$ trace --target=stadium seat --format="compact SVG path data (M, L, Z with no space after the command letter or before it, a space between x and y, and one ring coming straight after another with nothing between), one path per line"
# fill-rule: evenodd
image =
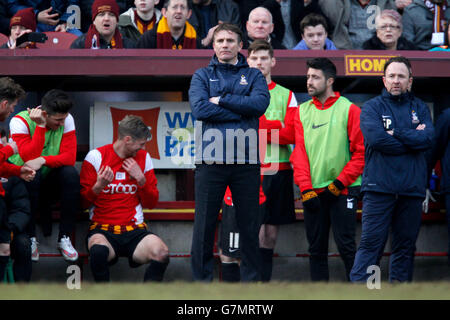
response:
M0 46L7 42L8 40L8 36L4 35L5 34L0 33Z
M36 46L41 49L69 49L72 43L77 37L77 36L71 33L65 32L45 32L46 36L47 34L48 40L44 43L36 43Z

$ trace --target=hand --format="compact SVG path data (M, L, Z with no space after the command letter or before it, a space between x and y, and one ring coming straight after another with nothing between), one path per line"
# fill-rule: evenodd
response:
M21 167L20 172L20 178L28 182L32 181L34 179L36 172L36 171L24 165L24 166Z
M32 160L27 161L26 163L22 166L27 167L35 171L38 171L46 162L46 161L43 157L39 157Z
M98 194L110 183L114 180L114 173L112 169L108 166L102 166L99 171L97 175L97 180L93 187L93 189L94 193Z
M59 22L59 18L58 20L59 15L58 13L50 14L53 8L51 7L38 13L37 20L39 22L45 24L54 26L58 24Z
M436 202L436 199L433 197L431 192L430 189L426 189L426 195L425 199L422 204L422 208L424 213L428 213L429 206L429 202L430 198L433 202Z
M67 25L66 23L62 23L56 26L58 27L55 28L55 32L66 32L67 30Z
M14 140L10 140L12 141L6 144L7 147L9 144L10 148L11 146L14 152L14 154L17 154L18 152L18 148L16 142Z
M401 9L403 9L412 3L412 0L395 0L395 2L397 9L403 10Z
M339 180L335 179L333 182L328 185L328 186L320 195L321 198L328 201L336 201L338 198L341 192L346 187Z
M139 186L143 186L146 182L146 179L140 167L137 163L133 158L128 158L124 160L122 167L127 171L129 175L137 181Z
M321 207L319 198L317 194L314 190L305 190L304 192L303 190L301 197L304 209L306 209L311 212L316 213L320 212L320 207Z
M419 124L416 128L416 130L424 130L426 128L426 124Z
M9 41L7 43L9 48L11 49L15 49L16 47L16 40L24 34L32 32L32 30L30 29L26 29L24 30L23 30L18 34L17 35L13 34L9 37ZM17 48L23 48L29 45L31 45L31 42L27 41L19 45Z
M35 122L38 126L44 127L46 126L47 112L43 110L40 108L35 108L31 109L27 108L27 110L29 114L31 120Z
M220 23L219 24L209 29L209 30L206 37L201 41L202 45L205 47L209 46L211 43L213 38L213 34L215 30L218 26Z
M217 105L219 104L220 96L216 96L218 97L211 97L209 100L209 102L213 103Z

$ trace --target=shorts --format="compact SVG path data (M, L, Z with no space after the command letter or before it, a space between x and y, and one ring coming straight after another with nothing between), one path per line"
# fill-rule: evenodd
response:
M116 256L113 260L109 262L109 265L113 265L117 262L119 257L127 257L130 267L135 268L141 265L133 261L132 257L135 250L137 246L142 239L148 235L155 234L145 229L137 229L119 234L115 234L111 232L99 229L94 229L89 231L86 240L86 247L88 247L88 242L90 237L94 235L99 233L105 236L108 241L111 245L115 252Z
M222 251L223 255L233 258L240 258L240 248L239 231L236 219L236 211L234 206L230 206L223 202L222 211L222 220L220 229L219 240L219 246ZM262 219L266 214L266 208L265 203L260 205L261 217Z
M293 170L282 170L273 175L264 175L262 183L263 191L266 197L266 215L263 221L263 224L277 225L288 224L292 223L296 221L294 201L294 193Z

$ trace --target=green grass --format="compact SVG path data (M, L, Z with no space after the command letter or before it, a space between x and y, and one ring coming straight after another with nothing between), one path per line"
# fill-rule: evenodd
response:
M347 284L340 283L316 284L301 282L275 282L267 284L260 283L252 284L226 284L215 282L210 284L183 282L170 282L157 284L124 283L98 284L87 282L81 284L81 290L69 290L65 284L40 283L5 285L0 285L0 299L20 299L67 300L86 299L105 300L143 300L228 300L317 300L339 299L352 300L417 300L450 300L450 282L420 282L408 284L391 284L382 282L380 290L369 290L365 285Z

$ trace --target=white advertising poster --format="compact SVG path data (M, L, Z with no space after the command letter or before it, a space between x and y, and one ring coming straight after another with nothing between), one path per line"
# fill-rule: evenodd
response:
M146 149L152 157L154 167L158 169L175 169L194 168L194 119L188 102L168 102L149 101L145 102L96 102L93 108L91 108L90 135L90 150L113 142L117 137L117 132L118 122L128 114L141 116L151 132L151 137L146 145Z

